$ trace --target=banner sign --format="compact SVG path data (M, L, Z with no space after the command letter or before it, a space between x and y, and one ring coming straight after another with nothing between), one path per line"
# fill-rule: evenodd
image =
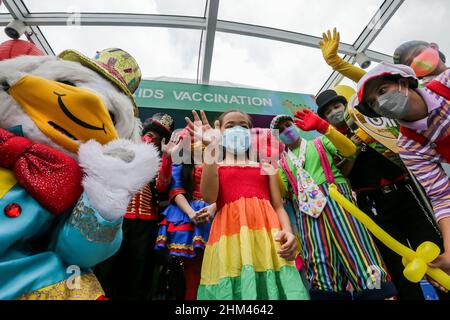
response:
M312 95L283 92L277 92L255 89L207 85L201 85L184 83L148 80L142 80L140 85L134 95L137 105L141 108L154 108L178 110L203 110L213 112L222 112L232 109L242 110L250 114L263 115L294 114L301 109L306 108L316 111L317 107Z

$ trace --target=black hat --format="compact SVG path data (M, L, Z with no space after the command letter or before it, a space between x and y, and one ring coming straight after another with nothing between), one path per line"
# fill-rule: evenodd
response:
M327 107L331 104L335 102L339 102L345 105L347 105L347 99L343 96L338 95L335 90L327 90L319 94L316 98L316 102L318 106L317 114L322 118L325 119L324 112Z
M150 118L149 118L144 122L142 135L145 135L148 131L153 131L159 134L161 138L165 138L167 141L171 136L174 129L174 120L170 115L162 113L156 113Z

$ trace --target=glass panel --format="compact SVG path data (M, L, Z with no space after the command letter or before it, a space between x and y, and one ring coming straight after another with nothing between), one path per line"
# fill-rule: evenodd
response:
M193 30L158 28L130 27L109 27L89 26L75 27L41 26L42 31L56 54L66 49L75 49L90 57L94 56L97 51L107 48L117 47L127 51L138 61L144 77L158 77L162 76L196 78L198 54L200 38L200 31Z
M448 41L448 33L450 29L450 1L446 0L420 1L422 0L409 0L404 3L382 31L372 45L370 49L392 55L397 47L403 43L410 40L421 40L429 42L436 42L440 47L443 53L450 57L450 41Z
M9 13L9 12L5 5L2 5L0 1L0 14L5 13Z
M323 60L320 50L286 43L218 32L216 35L212 67L211 80L224 81L256 87L264 89L312 94L316 94L320 89L331 73L331 69Z
M2 43L8 40L11 40L4 32L3 30L0 30L0 43ZM21 38L22 40L26 40L26 39L23 35Z
M219 19L265 26L319 36L325 31L336 26L341 33L341 41L348 43L353 44L380 7L384 1L382 0L347 0L343 1L327 0L318 0L314 1L306 0L268 0L264 1L258 0L226 0L220 2L219 15Z
M149 0L145 1L139 0L93 0L60 0L56 1L52 0L25 0L24 2L30 12L78 12L103 13L129 13L152 14L177 15L188 16L204 16L206 0Z
M3 19L11 20L13 19L8 10L0 1L0 17L3 21ZM3 27L0 27L0 43L5 42L3 41L12 40L4 33L5 26L1 26ZM27 37L23 36L20 38L26 40L26 38Z

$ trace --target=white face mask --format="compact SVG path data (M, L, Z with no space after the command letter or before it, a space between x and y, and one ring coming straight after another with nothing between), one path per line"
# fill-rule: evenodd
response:
M345 123L344 119L345 109L342 105L340 108L334 109L327 115L327 119L329 123L338 128L343 126Z
M245 128L241 126L235 126L235 127L227 129L223 132L222 137L222 143L221 141L222 146L226 148L227 151L236 155L241 155L248 151L251 145L251 139L250 130Z

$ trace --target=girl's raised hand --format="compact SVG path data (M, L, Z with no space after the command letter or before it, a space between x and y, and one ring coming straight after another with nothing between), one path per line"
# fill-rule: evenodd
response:
M215 123L215 128L213 129L210 124L208 120L204 111L202 109L200 112L200 118L196 110L192 111L194 121L187 117L185 119L187 123L187 129L190 133L198 141L202 141L205 146L209 145L213 141L213 137L220 136L220 124L218 127Z
M182 141L181 136L178 135L174 133L171 137L168 143L166 143L165 137L161 142L161 151L165 156L170 157L171 157L172 153L177 150L177 149L180 145L181 139Z

